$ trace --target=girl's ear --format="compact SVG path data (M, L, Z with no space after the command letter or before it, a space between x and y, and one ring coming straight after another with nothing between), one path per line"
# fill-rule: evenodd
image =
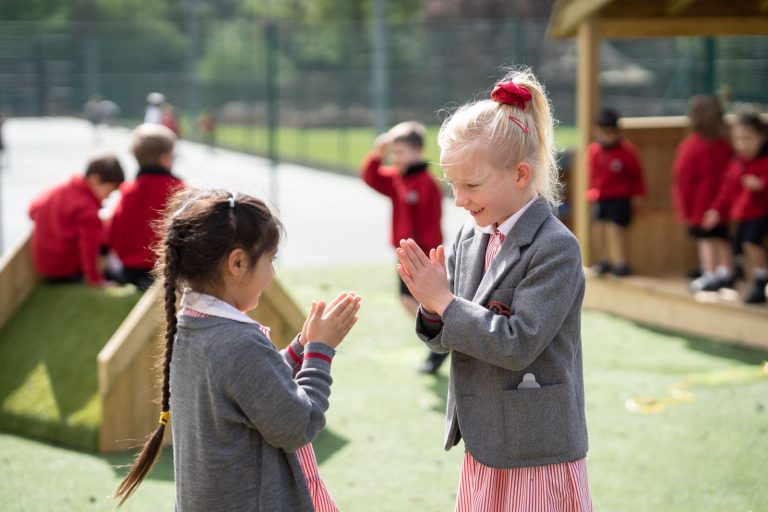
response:
M229 253L226 263L226 270L227 274L237 277L241 277L248 269L247 260L247 256L244 250L240 248L236 248Z
M529 163L525 162L519 162L514 170L515 176L515 182L516 188L526 188L530 182L532 178L532 169Z

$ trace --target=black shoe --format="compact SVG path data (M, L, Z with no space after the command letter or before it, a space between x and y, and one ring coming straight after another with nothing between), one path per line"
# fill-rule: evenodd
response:
M631 271L628 265L626 264L618 264L620 265L616 265L613 269L613 275L617 277L625 277L631 275Z
M768 279L757 279L750 288L747 294L744 298L744 303L749 304L757 304L766 303L767 300L765 290L766 286L768 286Z
M435 375L445 359L448 355L448 353L443 354L431 352L426 361L417 369L421 373Z
M731 274L729 277L725 278L719 277L719 289L734 289L736 280L735 274Z
M603 276L611 271L611 264L606 261L601 261L592 267L594 272L598 276Z

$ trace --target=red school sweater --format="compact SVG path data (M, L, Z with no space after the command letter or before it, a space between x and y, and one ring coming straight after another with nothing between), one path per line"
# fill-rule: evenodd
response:
M152 248L157 240L155 224L160 218L170 196L185 185L180 179L172 175L169 170L159 167L145 167L140 169L136 179L130 182L125 182L120 186L121 198L116 207L109 226L108 242L125 267L141 270L152 270L156 258Z
M442 243L441 220L441 193L439 187L429 173L427 163L411 165L403 175L398 168L393 166L382 166L382 160L378 155L371 153L364 160L361 173L364 182L378 192L390 198L392 205L392 217L391 240L393 247L397 248L401 239L412 238L425 253Z
M44 192L33 200L29 208L29 215L35 224L31 239L32 259L37 272L44 277L66 277L83 274L89 284L97 284L103 279L98 264L99 253L103 235L103 226L98 214L102 204L82 176L73 176L69 181Z
M733 153L730 143L726 138L709 139L693 132L679 144L673 168L672 198L679 218L689 226L700 226L705 210L709 209L717 196Z
M607 199L626 199L636 196L641 196L645 194L645 187L643 177L643 173L636 149L629 141L622 140L614 146L606 147L594 141L588 148L589 182L587 198L590 202Z
M737 221L744 221L768 217L768 144L766 144L755 159L747 161L737 157L732 159L726 171L725 176L721 183L720 191L711 208L718 211L724 221L731 219ZM743 176L749 174L756 176L762 180L763 188L759 191L752 191L743 186L741 182Z

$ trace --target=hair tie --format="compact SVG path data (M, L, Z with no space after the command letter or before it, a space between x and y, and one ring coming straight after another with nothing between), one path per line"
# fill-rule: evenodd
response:
M504 104L513 105L521 110L525 110L525 104L532 100L532 94L526 87L518 85L511 81L504 81L496 84L491 94L491 99L497 102Z
M165 426L169 423L171 418L170 413L170 411L162 411L160 415L159 422L159 424L161 424Z
M230 208L234 208L235 204L235 199L234 194L228 197L229 206Z

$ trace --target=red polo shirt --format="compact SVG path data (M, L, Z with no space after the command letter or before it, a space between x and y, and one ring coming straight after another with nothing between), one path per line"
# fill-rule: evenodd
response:
M115 252L125 267L141 270L152 270L156 259L153 247L157 240L155 224L161 217L169 197L177 190L184 186L183 182L171 174L169 170L158 167L141 168L136 179L130 182L125 182L120 186L121 196L110 222L108 240L109 245Z
M89 284L98 284L103 278L98 266L98 261L103 232L103 226L98 214L101 207L101 203L82 176L73 176L69 181L46 191L33 200L29 208L29 214L35 224L31 240L33 264L41 276L50 278L65 277L83 274Z
M679 218L689 226L699 226L705 211L711 207L722 185L726 170L733 155L732 147L726 138L708 139L696 133L692 133L682 141L678 147L673 169L672 197Z
M606 147L596 142L592 143L588 148L589 176L589 185L587 197L590 202L607 199L623 199L646 194L642 170L636 149L629 141L622 140L614 146Z
M393 166L382 166L382 160L378 155L371 153L364 160L361 173L363 179L371 188L390 198L392 205L392 217L391 244L397 248L401 239L411 238L426 252L442 243L441 220L441 193L439 187L429 173L426 162L409 167L403 175L398 168Z
M744 221L768 217L768 146L766 144L758 157L750 161L746 161L739 158L733 158L728 167L724 178L721 184L720 191L711 208L716 209L724 220L732 219L738 221ZM757 177L764 183L761 191L753 191L742 186L742 177L749 174Z

